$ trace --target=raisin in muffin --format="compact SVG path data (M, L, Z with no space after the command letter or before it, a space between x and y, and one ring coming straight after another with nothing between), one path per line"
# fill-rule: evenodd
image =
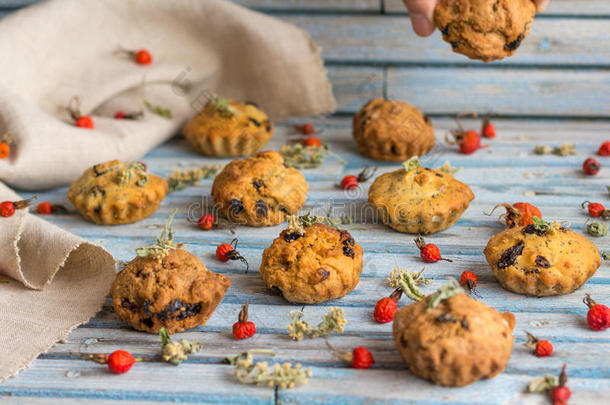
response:
M421 167L417 162L412 169L409 162L405 162L404 168L382 175L375 179L369 190L368 198L371 205L376 208L378 214L383 223L400 232L416 234L432 234L448 228L457 222L474 198L472 191L466 184L455 179L451 174L432 169Z
M189 140L196 151L204 155L221 157L240 156L246 156L256 152L266 145L273 133L273 126L266 113L253 103L249 102L240 102L214 97L206 104L203 110L189 121L183 131L183 135Z
M353 118L353 136L362 155L378 160L393 161L403 161L414 156L422 156L434 147L435 141L433 126L427 116L416 108L406 103L395 100L380 99L370 100Z
M211 194L220 214L234 223L244 224L252 226L266 226L275 225L285 221L287 215L296 214L305 202L308 186L303 175L296 169L286 167L280 154L274 151L265 151L257 154L247 159L236 159L229 163L216 177L213 183Z
M358 284L363 265L363 250L361 246L355 243L349 232L335 229L321 223L314 223L310 226L292 227L283 231L263 253L260 275L267 286L281 293L288 302L312 304L324 302L342 297L353 290Z
M516 293L537 296L546 296L570 293L580 287L594 275L601 263L600 254L596 246L585 237L562 227L558 223L550 224L538 220L535 224L507 229L492 237L483 252L496 278L505 289Z
M136 222L153 214L157 209L168 192L168 184L164 179L155 175L148 173L142 163L124 163L118 160L108 162L96 165L85 171L83 175L70 186L67 197L86 220L99 224L122 224Z
M532 23L536 13L536 5L534 0L440 0L435 8L434 19L435 24L442 34L444 40L450 44L455 52L462 54L472 59L477 59L487 62L498 60L513 55L530 31Z
M393 334L396 346L409 369L413 374L442 386L464 386L481 379L491 379L503 371L510 357L513 343L512 331L515 325L515 317L509 312L501 313L462 292L447 299L440 301L435 307L429 308L430 296L401 308L396 312L393 323Z
M230 286L230 278L209 271L197 257L181 249L170 249L165 257L159 260L153 257L137 257L125 265L122 271L118 273L110 292L114 309L119 318L131 325L135 329L157 334L161 327L165 327L169 333L175 333L205 324L220 302Z

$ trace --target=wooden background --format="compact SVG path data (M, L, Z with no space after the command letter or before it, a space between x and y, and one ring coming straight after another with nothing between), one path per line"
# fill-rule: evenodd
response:
M324 49L323 53L340 107L334 116L312 118L333 150L349 162L344 168L330 158L318 169L304 171L310 188L305 211L325 206L329 201L359 205L365 202L367 187L349 196L334 186L345 172L357 173L363 163L374 163L358 155L351 137L351 115L369 98L383 96L403 99L418 106L433 118L439 145L425 160L432 167L447 161L463 169L455 176L469 184L477 197L457 225L430 238L453 263L428 264L425 273L435 281L425 291L431 293L449 276L456 277L468 268L479 276L482 300L494 308L513 311L517 319L513 354L505 372L491 381L482 381L460 389L439 388L408 373L391 340L391 324L379 325L372 318L372 308L377 300L391 292L382 282L398 260L403 268L418 269L422 266L412 236L396 233L381 225L359 223L351 232L365 250L365 266L358 289L333 303L305 307L306 320L316 324L330 305L343 307L348 323L344 334L331 336L331 343L342 350L364 345L371 350L377 362L371 370L353 370L331 356L322 340L290 341L286 332L289 311L299 308L268 292L257 273L262 251L283 228L237 228L241 251L248 259L253 270L246 276L240 263L223 264L214 259L215 246L232 238L228 230L202 232L184 220L189 209L208 202L211 179L196 187L170 195L155 216L133 225L114 227L95 227L75 215L48 218L60 227L107 247L118 260L131 260L135 248L149 243L174 206L180 209L175 228L178 238L213 271L228 275L234 284L206 326L180 335L202 341L204 349L177 368L156 362L138 363L127 375L110 375L103 366L80 360L81 354L125 349L137 356L158 356L158 337L134 331L115 317L108 304L93 320L78 328L17 377L0 383L0 403L75 404L84 402L145 404L161 402L283 404L364 403L413 404L547 404L546 397L523 392L530 379L545 374L557 374L562 364L567 363L574 404L602 404L610 395L610 332L589 331L585 319L586 309L581 301L585 292L610 305L610 270L606 262L585 286L571 295L539 299L512 294L498 286L481 253L489 238L503 228L492 218L482 214L498 202L530 201L540 207L546 219L569 220L572 229L581 233L587 218L578 205L585 199L609 204L606 185L610 185L610 172L606 168L596 177L583 176L580 169L583 159L594 154L599 144L610 137L610 1L552 0L547 12L537 17L531 34L513 59L487 65L453 54L437 33L426 39L415 38L399 0L240 0L244 4L305 28ZM236 384L231 367L220 364L222 358L252 348L274 348L277 361L299 361L313 368L314 376L306 386L292 390L276 390ZM457 112L497 113L498 136L488 148L466 157L439 144ZM212 161L193 154L183 140L176 139L152 151L144 159L152 172L164 176L176 169ZM251 302L251 317L259 329L255 338L239 342L232 339L230 329L244 300ZM524 346L524 329L553 342L556 350L552 357L539 360ZM564 142L576 143L575 157L535 156L530 151L538 144L558 145ZM269 147L277 150L292 134L295 121L281 124ZM31 0L0 0L0 16L36 1ZM65 188L41 194L40 199L68 205ZM593 240L601 250L610 250L608 237ZM381 164L380 172L396 169L396 165ZM604 158L602 164L610 167L610 159Z

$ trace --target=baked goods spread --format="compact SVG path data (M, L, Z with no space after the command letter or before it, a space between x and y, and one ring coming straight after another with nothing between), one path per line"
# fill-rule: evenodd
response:
M449 298L440 300L436 305L431 305L440 291L421 300L410 304L398 310L394 316L393 333L396 346L409 369L413 374L443 386L464 386L481 379L491 379L503 371L510 357L513 343L512 333L515 325L515 317L509 312L501 313L485 304L470 297L458 286L449 286L459 290Z
M349 232L333 228L314 220L304 224L301 220L294 216L290 218L291 224L289 228L282 231L269 247L264 250L260 270L261 277L268 287L277 291L289 302L313 304L327 301L342 297L353 290L358 284L363 266L363 248L354 241Z
M203 110L189 121L182 132L185 138L189 140L195 150L204 155L221 157L240 156L246 156L256 152L265 146L273 134L273 126L266 113L255 104L250 102L240 102L217 97L213 97L206 104Z
M416 158L404 163L402 168L392 172L383 174L376 178L369 190L368 198L369 202L376 210L383 223L400 232L418 234L432 234L448 228L457 222L474 198L472 191L466 184L455 179L451 174L437 170L421 167Z
M477 59L487 62L498 60L513 55L530 32L531 26L536 13L536 5L534 0L440 0L435 8L434 17L435 24L442 34L444 40L450 44L455 52L462 54L472 59Z
M415 107L401 101L378 98L370 101L360 109L353 119L353 135L360 153L373 159L389 161L403 161L414 156L423 156L434 147L435 143L434 129L428 117Z
M105 225L114 224L122 224L136 222L153 214L157 209L168 192L168 185L164 178L148 173L142 163L124 163L118 160L114 160L96 165L85 171L82 176L71 185L68 192L68 198L85 219L92 222Z
M214 179L211 194L220 214L233 223L255 226L266 226L275 225L285 221L287 215L296 214L305 202L308 186L303 175L296 169L286 167L280 154L274 151L264 151L246 159L236 159L229 163Z
M601 263L600 254L596 246L584 236L567 229L556 223L549 223L534 217L534 223L524 226L509 228L492 237L483 252L496 278L505 289L516 293L537 296L546 296L570 293L583 285L588 279L594 275Z

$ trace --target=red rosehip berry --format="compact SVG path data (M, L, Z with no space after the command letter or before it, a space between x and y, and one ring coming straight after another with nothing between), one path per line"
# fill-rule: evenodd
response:
M568 378L566 371L566 365L564 365L561 372L559 376L559 381L558 385L552 388L550 395L554 405L566 405L571 396L571 390L566 386Z
M476 295L478 295L477 291L476 291L478 284L478 277L471 271L467 271L469 270L463 272L460 278L460 284L465 287L472 293Z
M610 211L606 210L604 205L600 203L585 201L580 205L584 208L586 207L590 216L593 217L602 217L607 220L610 216Z
M358 187L358 178L354 175L346 175L342 180L340 184L341 188L345 190L349 190L354 189Z
M601 156L610 156L610 141L605 141L607 142L602 143L599 148L598 153Z
M47 201L43 201L45 202L41 202L37 207L37 212L42 215L51 215L53 210L52 207L51 203Z
M135 53L135 59L138 64L143 65L149 65L152 61L152 57L149 51L145 49L141 49Z
M120 111L116 113L114 117L116 119L121 119L125 118L126 114L124 113L126 112Z
M494 124L490 121L489 117L485 117L483 120L482 128L481 132L485 137L490 138L495 138L496 136L496 130Z
M201 230L211 230L213 227L214 220L214 216L210 214L206 214L206 215L201 216L197 222L197 224Z
M511 205L507 203L498 204L493 208L491 212L485 215L491 215L498 207L502 207L506 209L506 213L499 216L499 220L504 220L508 228L512 228L516 226L526 226L533 223L533 217L543 218L542 217L540 210L536 207L529 203L522 202L518 202Z
M4 159L10 156L11 150L11 149L10 145L6 142L0 142L0 159Z
M460 143L460 152L464 154L471 154L481 148L481 136L477 132L473 130L469 130L464 134L462 139Z
M236 340L246 339L252 337L256 332L256 327L254 323L248 320L248 314L249 304L247 301L242 307L239 314L237 322L233 324L233 335Z
M314 147L318 148L322 146L322 144L319 138L312 136L310 136L303 141L304 146L309 147Z
M610 326L610 309L606 305L600 304L591 298L587 293L583 301L589 308L587 315L587 321L591 329L597 331L602 331L608 329Z
M526 331L525 332L528 338L527 342L525 344L526 347L534 349L534 354L539 357L546 357L550 356L553 352L553 346L551 342L547 340L541 340L537 338L537 337Z
M601 164L596 160L593 158L589 158L584 161L583 166L583 170L585 174L590 175L595 175L599 172L601 168Z
M420 250L420 255L423 260L428 263L433 263L438 261L443 260L450 262L452 262L452 260L441 257L440 250L436 245L432 244L426 244L424 238L419 235L415 240L416 245Z
M128 352L123 350L117 350L109 355L107 358L107 363L109 370L113 373L118 374L122 374L130 370L136 361L132 355Z
M5 201L1 203L0 204L0 216L5 217L11 217L15 212L15 205L13 202L9 201Z
M233 239L230 244L224 243L218 246L216 250L216 257L220 260L224 262L231 260L240 260L246 265L246 269L245 273L247 274L249 269L249 265L247 261L236 249L238 243L238 239Z
M375 362L373 357L369 350L364 347L360 346L353 349L352 354L351 367L358 369L367 369L371 367Z
M312 135L316 133L316 131L315 126L311 123L305 123L299 127L301 133L305 135Z
M398 308L398 301L400 300L402 293L402 289L398 288L388 297L384 297L377 302L374 309L374 317L377 322L382 323L387 323L392 321L396 312Z
M80 128L93 129L94 129L94 124L93 119L89 116L81 116L76 119L75 126Z

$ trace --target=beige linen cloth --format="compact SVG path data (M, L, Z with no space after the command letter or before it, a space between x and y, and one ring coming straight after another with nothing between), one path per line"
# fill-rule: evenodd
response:
M10 158L0 161L0 201L19 199L5 184L21 189L37 190L69 184L91 165L113 159L134 160L178 132L187 120L201 109L211 94L256 102L275 120L293 116L326 113L334 109L335 103L318 48L301 29L223 0L54 0L43 2L8 16L0 21L0 134L9 131L15 140ZM0 219L0 273L11 278L9 284L0 284L0 380L15 374L75 327L89 319L102 306L115 272L115 261L107 251L66 232L23 210L14 216ZM75 128L65 111L60 110L75 96L80 97L82 113L93 115L95 130ZM127 56L115 54L119 47L135 50L146 47L154 57L151 66L140 66ZM144 100L171 110L173 118L167 119L146 111ZM112 119L119 109L126 112L145 111L145 116L137 121Z

